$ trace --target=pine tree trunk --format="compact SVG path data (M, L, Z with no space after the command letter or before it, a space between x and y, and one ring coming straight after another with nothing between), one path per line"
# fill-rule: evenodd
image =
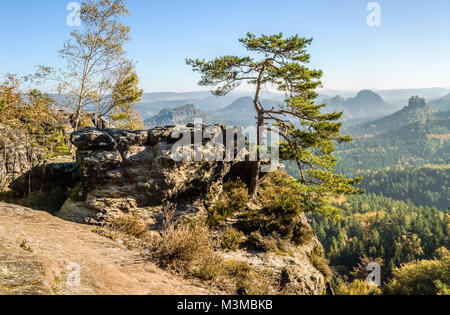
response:
M251 184L249 189L251 198L252 200L256 200L257 198L259 186L259 177L261 166L261 162L260 160L252 164L251 179Z
M252 163L251 179L251 183L249 191L252 199L256 201L259 187L260 174L261 166L262 162L261 161L260 146L262 145L261 132L261 131L264 126L264 119L263 115L260 111L258 114L257 143L257 150L256 163Z
M264 113L260 103L260 96L263 85L263 81L265 70L266 72L267 64L266 62L262 67L259 73L255 95L254 102L254 106L257 113L257 161L253 164L252 168L251 179L251 184L249 188L250 195L253 200L256 200L259 187L259 181L261 166L260 146L262 143L261 135L261 131L264 126Z

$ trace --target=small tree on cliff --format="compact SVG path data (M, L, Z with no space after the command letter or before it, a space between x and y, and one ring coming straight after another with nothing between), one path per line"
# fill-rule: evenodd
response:
M281 34L257 37L249 32L246 37L239 40L253 56L260 56L259 58L248 56L243 57L233 56L223 56L210 61L188 59L187 64L192 66L194 71L200 72L203 76L198 85L217 87L213 94L220 96L225 95L245 82L255 86L253 101L255 110L258 130L270 123L279 127L282 139L281 148L283 158L296 161L301 175L300 183L315 197L312 201L319 208L325 205L323 198L330 194L354 193L359 192L352 186L358 181L346 179L342 176L333 174L332 170L338 160L333 156L334 150L334 142L344 142L351 141L351 137L341 137L340 132L342 125L337 121L342 117L342 113L323 114L320 109L326 105L316 105L314 100L317 96L316 89L321 86L322 71L310 69L306 66L310 60L310 56L305 49L311 44L312 39L302 38L297 35L286 38ZM276 108L265 108L261 102L261 93L264 87L273 87L285 93L287 102ZM258 152L256 166L252 172L252 184L250 188L251 193L255 198L258 190L261 159ZM258 131L257 148L262 145L261 135Z

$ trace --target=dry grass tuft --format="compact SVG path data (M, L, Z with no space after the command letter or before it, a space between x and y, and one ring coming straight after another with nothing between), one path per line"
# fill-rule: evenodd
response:
M147 224L143 221L139 215L135 214L125 214L117 217L113 217L109 219L106 225L110 229L118 231L127 235L132 236L136 238L142 238L148 235L149 231Z
M163 267L170 268L188 275L194 267L206 257L211 257L213 250L213 243L210 237L208 228L203 224L199 222L192 222L188 224L178 224L170 223L161 233L161 237L155 240L152 245L152 254Z
M268 281L260 272L254 270L249 264L242 262L225 262L219 253L214 250L215 244L210 235L209 229L205 224L198 222L192 222L177 225L171 222L161 233L161 237L155 240L152 245L152 258L156 259L162 267L172 270L183 276L192 277L210 282L210 284L230 293L235 294L255 295L266 294L270 291L270 285ZM239 232L230 229L229 232L232 236L231 247L236 246L237 239L241 237Z

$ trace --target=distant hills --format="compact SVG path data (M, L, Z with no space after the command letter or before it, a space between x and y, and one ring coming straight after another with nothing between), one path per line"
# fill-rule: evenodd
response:
M419 117L424 118L431 111L430 107L441 111L450 110L450 90L437 88L435 89L401 90L371 91L367 90L356 92L344 91L322 90L316 100L317 104L326 103L325 111L329 112L336 111L344 111L344 126L352 129L355 135L370 134L377 134L398 126L400 121L402 125L415 121ZM247 126L255 124L255 112L253 106L251 91L235 91L223 97L216 97L209 91L175 93L171 92L165 93L145 93L137 108L148 124L172 124L176 122L191 121L195 116L200 117L212 123L218 123ZM385 97L390 100L402 99L414 90L428 96L430 106L423 110L413 110L407 107L403 108L408 101L407 99L402 103L386 101ZM262 104L266 107L276 107L284 102L284 95L280 93L275 93L264 91L262 97ZM188 104L192 104L192 108L187 111L184 107ZM172 109L174 116L183 118L169 118ZM330 96L341 91L343 96ZM392 113L397 115L388 118ZM408 98L414 94L409 94Z
M241 97L236 100L224 108L206 113L193 105L187 105L175 108L168 108L164 109L158 114L145 120L146 127L150 127L166 125L185 124L193 122L195 118L202 118L204 123L216 123L246 127L255 124L255 111L252 99L251 97ZM262 104L265 106L278 106L281 102L270 100L262 100Z
M387 117L368 123L346 128L346 132L355 137L355 142L339 145L337 149L338 156L341 160L338 165L338 170L347 174L354 174L359 170L376 170L388 167L403 166L414 166L428 164L450 164L450 121L449 112L436 112L426 105L425 100L418 97L414 97L409 100L409 105L402 110Z
M184 106L173 109L166 109L162 110L159 114L149 119L145 120L146 127L150 128L158 126L167 126L181 124L179 125L184 125L190 123L194 123L195 118L201 118L205 124L212 123L212 119L207 115L203 112L196 108L194 105L189 104Z
M198 109L208 114L217 111L226 107L240 98L252 96L250 91L234 91L225 96L218 97L213 95L210 91L201 91L203 92L167 93L146 93L142 96L142 100L138 104L137 108L144 120L152 117L158 114L161 110L178 108L188 104L193 104ZM281 101L284 99L283 94L277 93L264 92L262 96L264 98L275 99Z
M322 103L325 101L332 107L329 111L336 109L346 109L350 117L346 116L346 120L359 119L367 121L383 117L403 108L412 95L419 95L429 101L431 107L437 107L438 110L448 110L448 96L450 89L438 88L432 88L430 89L388 90L364 91L345 91L324 89L318 91L319 95L315 102ZM165 92L145 93L137 107L141 114L144 120L152 117L158 114L162 109L173 109L181 107L187 104L192 104L198 109L208 114L213 113L225 108L234 102L241 98L253 96L251 91L242 91L236 90L225 96L219 97L212 95L210 91L188 92L179 93L171 92ZM262 99L281 102L285 99L283 93L263 91ZM359 117L360 112L357 107L363 107L367 110L373 101L378 109L372 113L362 113L363 118ZM435 106L434 101L441 101ZM381 97L383 104L379 101ZM370 115L375 113L375 117Z
M256 125L256 115L252 97L241 97L232 103L228 106L220 110L214 112L210 114L216 122L229 125L237 125L246 127L252 125ZM266 108L275 107L281 106L281 101L265 99L262 99L261 102L262 106Z
M396 111L395 107L386 103L380 95L370 90L364 90L359 92L355 97L345 98L338 96L324 100L323 102L327 104L326 111L330 112L339 111L344 111L344 120L348 120L361 119L361 120L379 118L390 114Z
M439 111L446 111L450 110L450 94L447 94L447 95L441 98L434 100L429 103L430 107L431 107Z
M375 90L375 92L381 96L385 101L397 108L400 109L406 104L411 96L418 95L423 98L424 98L429 102L432 100L439 99L450 93L450 88L423 88L421 89L405 89L383 90Z
M371 122L361 124L350 129L353 136L357 136L366 135L364 136L374 135L391 131L412 123L420 121L425 121L433 116L434 110L427 105L425 100L417 96L411 98L408 105L401 110L393 114Z

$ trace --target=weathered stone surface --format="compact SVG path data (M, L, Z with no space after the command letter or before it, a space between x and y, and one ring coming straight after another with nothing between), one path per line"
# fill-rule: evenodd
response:
M215 198L221 192L224 177L231 171L235 163L200 161L202 162L176 162L172 154L174 144L178 139L171 136L175 131L193 132L193 127L181 131L176 127L160 127L147 131L130 131L110 129L102 130L87 128L74 133L71 138L73 143L77 148L77 163L80 169L81 179L85 197L85 205L90 209L89 213L97 213L98 218L88 218L101 220L104 215L121 211L130 212L138 208L156 207L166 203L171 203L179 208L195 204L199 211L205 205L211 202L210 197ZM64 217L70 212L63 208L59 215ZM218 131L225 127L217 127Z
M0 124L0 191L6 189L13 179L23 174L31 169L33 162L37 163L43 159L43 152L36 150L32 150L31 147L29 138L26 133L10 126Z
M17 179L31 170L36 165L41 165L48 162L44 150L31 146L31 136L26 133L26 131L4 124L0 124L0 191L7 190L12 181ZM54 112L50 125L61 129L68 145L70 135L74 130L74 112L60 110ZM82 119L87 123L91 123L95 116L93 113L81 112Z
M163 271L153 264L143 259L140 253L130 250L119 244L93 233L91 226L77 224L61 220L46 213L33 210L14 205L0 203L0 294L19 294L94 295L143 295L178 294L199 295L218 292L211 292L182 280ZM76 278L76 273L79 269L81 284L71 280Z
M172 128L162 127L157 127L150 130L149 129L148 136L148 144L150 145L154 145L160 142L168 142L171 138Z
M70 139L73 145L82 150L88 150L111 149L115 149L117 146L117 142L110 136L106 133L100 131L93 127L87 127L82 130L72 133Z
M85 178L94 178L98 176L97 180L101 178L101 173L120 167L123 161L122 157L119 152L114 150L110 151L81 151L81 150L77 152L77 162L80 168L81 175Z
M119 147L123 148L127 148L133 146L140 146L145 145L148 139L148 131L134 131L124 130L110 129L106 129L104 132L109 135L115 140Z

